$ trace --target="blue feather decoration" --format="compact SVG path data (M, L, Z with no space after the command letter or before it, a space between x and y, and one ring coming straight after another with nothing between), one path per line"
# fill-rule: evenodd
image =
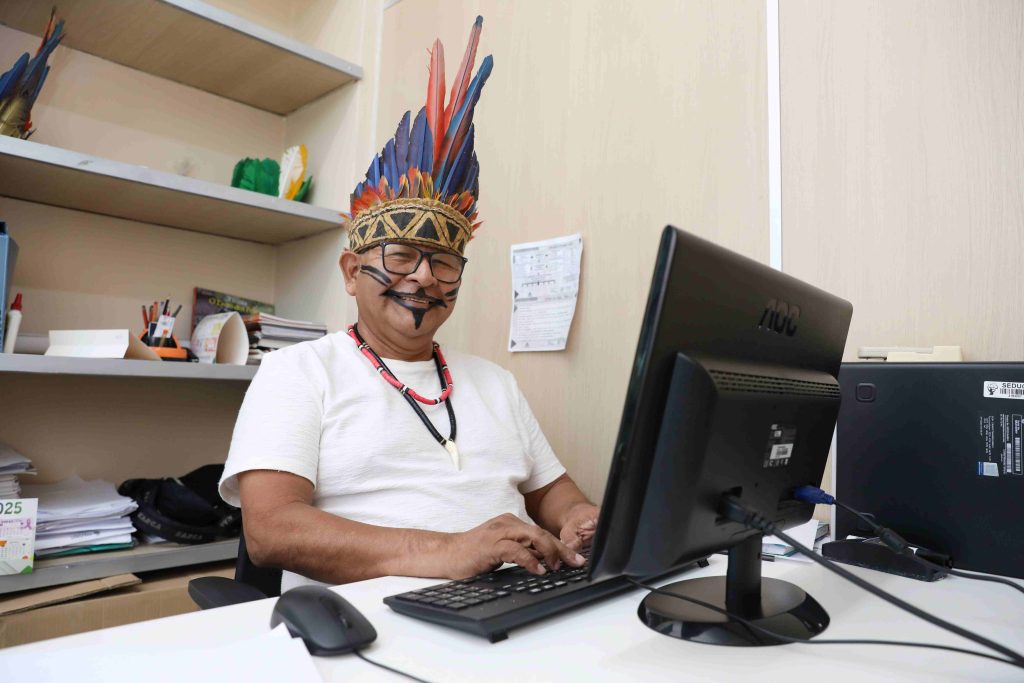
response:
M375 187L379 184L380 176L380 155L375 155L366 173L366 179L371 186Z
M416 116L412 128L409 151L408 162L408 167L423 170L425 168L422 163L424 151L424 133L430 134L426 119L426 109L424 106Z
M468 133L463 141L462 147L452 163L448 176L441 181L441 197L443 201L450 193L455 194L457 188L463 188L464 184L461 181L467 169L473 150L475 126L471 125Z
M0 79L0 100L6 99L14 90L16 85L20 80L23 73L29 61L29 53L24 53L15 63Z
M52 34L45 40L37 53L29 63L25 75L22 93L28 97L28 106L30 109L40 91L49 69L46 63L49 57L58 45L63 36L62 32L64 21L60 20L56 25Z
M395 151L395 141L393 137L387 141L384 148L382 158L381 174L387 178L389 186L395 190L398 186L398 176L396 172L397 165Z
M463 188L471 191L479 175L479 164L474 150L471 157L464 181L462 185ZM474 198L479 197L474 191L473 194Z
M395 133L395 149L396 171L397 179L405 176L409 168L408 159L410 143L410 113L408 110L404 115Z
M0 77L0 135L27 138L33 131L31 127L31 109L40 93L49 71L47 61L62 39L64 22L55 20L55 12L52 12L41 43L35 55L31 59L27 53L21 56L10 70Z
M442 146L442 156L441 160L435 159L436 170L435 177L443 177L445 169L452 161L453 147L461 142L472 122L473 111L478 100L483 86L490 74L493 67L493 58L489 54L482 62L480 68L470 84L464 103L458 113L453 117Z

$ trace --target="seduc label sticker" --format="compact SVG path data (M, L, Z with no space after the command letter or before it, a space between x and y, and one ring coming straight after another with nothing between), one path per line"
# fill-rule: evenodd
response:
M787 465L792 455L796 437L796 427L791 425L773 424L770 429L768 443L766 448L763 468L783 467Z
M981 449L979 455L983 457L978 461L977 474L984 477L1017 476L1024 476L1024 450L1022 450L1022 428L1024 421L1024 409L1019 413L1009 413L984 411L979 413L978 422L978 432Z
M983 384L983 396L987 398L1012 399L1024 400L1024 382L1007 382L986 380Z

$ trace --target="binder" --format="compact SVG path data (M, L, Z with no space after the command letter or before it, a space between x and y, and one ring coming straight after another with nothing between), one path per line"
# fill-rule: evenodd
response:
M7 313L12 295L11 291L15 264L18 252L18 245L8 233L6 223L0 221L0 348L2 348L6 329L5 329Z

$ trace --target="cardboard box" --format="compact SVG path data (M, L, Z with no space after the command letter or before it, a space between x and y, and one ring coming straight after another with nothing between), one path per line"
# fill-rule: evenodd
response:
M94 630L185 613L198 610L187 593L187 584L191 579L206 576L234 577L234 560L140 574L141 583L71 601L0 616L0 648L7 647Z

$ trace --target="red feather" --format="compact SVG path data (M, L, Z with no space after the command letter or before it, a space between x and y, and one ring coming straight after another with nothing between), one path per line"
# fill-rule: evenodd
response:
M443 46L438 38L433 45L429 70L428 93L426 107L427 122L433 136L434 148L434 159L438 158L444 137L445 130L442 126L444 119L445 74Z
M465 53L459 70L453 83L450 98L444 113L443 123L441 130L446 133L450 124L452 117L462 106L472 75L472 69L475 62L475 57L482 29L482 17L478 16L471 31Z

